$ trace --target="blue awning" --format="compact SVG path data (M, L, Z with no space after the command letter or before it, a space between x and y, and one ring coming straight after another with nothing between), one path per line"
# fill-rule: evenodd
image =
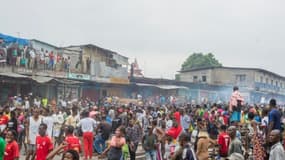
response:
M29 40L15 37L7 35L0 33L0 38L4 40L4 42L8 44L13 43L18 43L20 45L28 45L30 44Z

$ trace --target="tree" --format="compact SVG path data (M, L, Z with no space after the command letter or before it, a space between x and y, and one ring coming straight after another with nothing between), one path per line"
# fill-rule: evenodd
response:
M216 59L212 53L205 54L201 53L192 53L194 54L190 55L182 65L181 68L181 70L185 70L201 68L210 67L219 67L223 65Z

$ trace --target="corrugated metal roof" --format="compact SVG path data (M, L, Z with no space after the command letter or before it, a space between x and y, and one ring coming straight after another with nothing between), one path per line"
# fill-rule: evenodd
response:
M195 71L205 70L214 69L223 69L238 70L251 70L255 71L264 72L275 76L279 78L285 79L285 77L276 73L260 68L256 68L240 67L227 67L222 66L218 67L205 67L199 68L189 69L177 71L181 73Z
M15 78L30 78L27 76L23 75L11 72L0 72L0 76L3 76Z

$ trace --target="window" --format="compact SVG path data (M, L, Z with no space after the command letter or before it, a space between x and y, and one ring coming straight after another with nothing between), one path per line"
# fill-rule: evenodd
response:
M236 81L239 82L245 82L246 80L246 75L236 75Z
M269 81L267 77L266 80L266 84L269 84Z
M276 85L278 88L278 81L276 81Z
M197 82L198 81L198 77L197 76L193 76L193 82Z
M263 77L261 75L260 79L260 83L263 83Z
M102 96L105 97L107 96L107 91L105 90L102 91Z
M202 82L207 82L207 77L206 76L202 76Z
M274 82L272 81L274 80L271 80L271 84L272 86Z

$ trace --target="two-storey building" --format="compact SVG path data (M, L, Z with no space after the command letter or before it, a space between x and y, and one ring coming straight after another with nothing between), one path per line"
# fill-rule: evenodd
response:
M285 95L285 77L269 71L263 69L255 68L226 67L208 67L206 68L202 68L187 70L180 71L179 77L181 81L195 83L200 83L209 85L216 86L216 89L207 91L216 94L216 97L220 98L222 95L223 99L228 99L224 96L230 97L231 89L234 86L239 86L244 96L249 102L254 103L262 103L266 102L270 98L274 97L282 101ZM217 86L223 87L223 89L217 89Z

